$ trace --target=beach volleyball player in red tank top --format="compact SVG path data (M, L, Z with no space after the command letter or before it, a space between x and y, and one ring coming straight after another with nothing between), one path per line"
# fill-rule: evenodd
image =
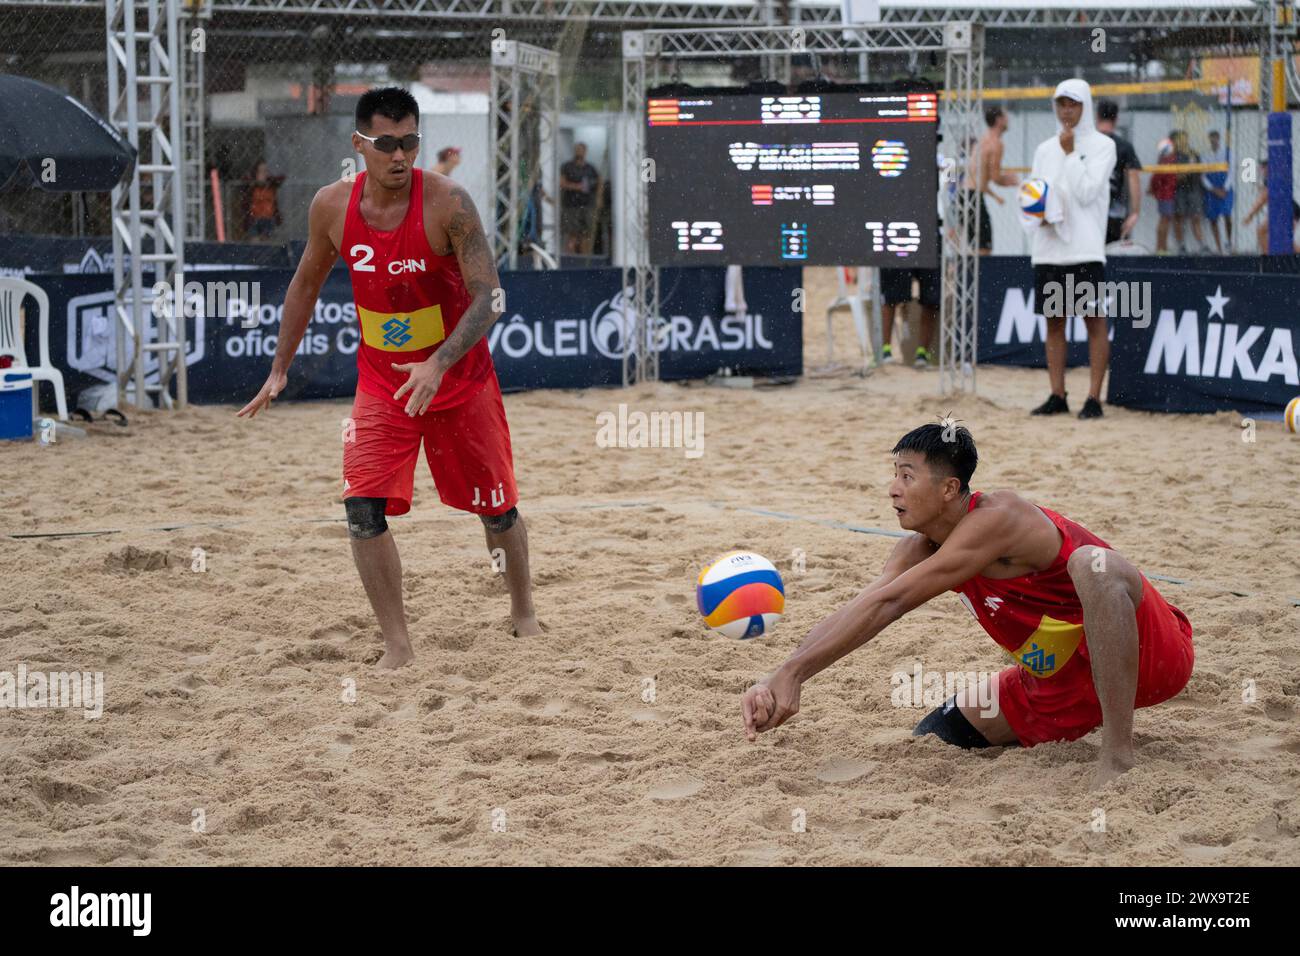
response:
M354 558L385 640L380 667L399 667L413 658L404 614L400 557L384 516L405 514L411 507L414 476L421 446L443 503L480 516L490 552L503 558L515 634L525 637L541 634L532 603L526 529L519 515L509 432L498 382L484 335L500 312L499 282L491 250L472 200L452 179L417 168L419 109L410 93L397 87L367 91L358 102L352 146L364 159L365 171L320 189L310 206L308 243L286 296L275 359L266 385L238 415L252 417L285 389L289 364L304 335L322 285L341 254L350 272L359 328L357 391L343 450L343 494Z
M968 695L956 695L917 724L914 735L932 734L963 748L1073 740L1101 727L1101 747L1093 784L1098 787L1133 765L1133 710L1167 701L1186 687L1194 662L1191 625L1128 560L1078 523L1009 491L975 492L968 485L979 457L968 429L948 423L922 426L905 435L894 448L896 474L889 493L901 527L913 533L899 540L880 575L848 604L813 628L800 646L778 670L745 692L741 711L750 740L798 713L802 682L871 639L895 619L948 591L956 591L980 624L1015 662Z

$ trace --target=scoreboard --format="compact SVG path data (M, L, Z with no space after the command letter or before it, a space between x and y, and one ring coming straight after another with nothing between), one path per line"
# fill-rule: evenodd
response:
M648 199L651 262L657 265L855 265L934 268L938 263L937 95L932 92L826 92L806 95L723 93L650 98L647 104L647 157L652 160Z

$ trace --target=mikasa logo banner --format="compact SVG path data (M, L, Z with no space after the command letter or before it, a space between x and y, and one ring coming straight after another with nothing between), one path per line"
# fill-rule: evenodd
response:
M1150 306L1154 319L1136 347L1144 348L1141 370L1144 375L1206 378L1279 386L1300 386L1300 364L1293 318L1287 313L1258 308L1260 301L1276 301L1281 292L1239 291L1235 315L1230 304L1233 300L1217 282L1212 292L1197 293L1208 305L1188 308ZM1034 310L1025 290L1011 286L1005 290L993 340L995 345L1037 345L1040 349L1044 336L1044 320ZM1085 342L1088 336L1082 318L1066 320L1066 341ZM1163 282L1156 285L1155 303L1173 296L1173 290ZM1132 344L1132 337L1126 334L1118 349ZM1115 325L1123 324L1121 319L1113 324L1108 337L1115 340ZM1181 302L1187 302L1185 295L1176 295ZM1136 331L1145 328L1134 323Z
M1211 305L1204 322L1198 310L1188 309L1176 315L1174 309L1164 309L1159 312L1143 371L1147 374L1187 375L1265 383L1275 380L1291 386L1300 385L1296 349L1291 329L1285 327L1227 321L1223 307L1229 300L1218 287L1214 296L1206 296ZM1252 350L1257 354L1261 343L1264 348L1256 363L1251 357Z

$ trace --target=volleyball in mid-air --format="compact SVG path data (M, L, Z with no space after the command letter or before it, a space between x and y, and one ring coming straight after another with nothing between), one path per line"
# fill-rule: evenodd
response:
M766 558L750 552L734 551L723 555L700 572L697 587L697 606L709 627L735 639L748 639L762 636L780 619L784 608L784 589L780 573Z
M1290 400L1287 405L1284 412L1284 420L1287 430L1292 433L1300 433L1300 397L1295 397Z
M1019 192L1019 199L1021 210L1027 215L1037 218L1043 218L1046 209L1048 188L1047 182L1042 179L1028 179L1021 184Z

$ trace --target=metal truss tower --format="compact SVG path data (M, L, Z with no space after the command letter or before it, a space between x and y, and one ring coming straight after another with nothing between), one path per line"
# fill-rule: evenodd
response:
M520 228L533 186L538 180L555 204L555 213L548 219L544 214L545 203L539 201L534 212L542 219L541 237L543 249L558 261L560 253L558 213L560 203L557 160L560 101L558 53L518 41L494 40L491 49L491 128L493 167L493 203L491 235L494 255L498 264L504 259L510 269L517 268L520 245ZM521 176L521 164L526 164L527 176ZM529 141L521 143L521 133Z
M126 383L133 380L135 405L149 408L148 394L155 392L162 407L184 407L187 399L185 306L181 296L155 317L153 286L146 292L144 270L149 265L151 284L164 283L175 289L183 279L184 256L182 164L184 140L180 104L178 0L106 0L109 119L138 151L129 184L115 186L112 196L114 303L118 405L125 404ZM157 381L145 381L155 362ZM176 382L176 400L169 391L173 377ZM147 176L148 196L142 196Z
M694 0L211 0L215 12L275 13L289 15L385 18L418 17L458 22L479 21L502 25L584 18L594 23L629 26L764 26L767 15L764 3L735 4ZM1267 29L1271 0L1241 0L1235 4L1199 4L1194 0L1174 6L1142 7L1140 0L1130 5L1063 7L1031 7L972 6L956 2L945 5L910 6L903 0L881 8L881 22L890 25L940 25L949 21L978 23L990 28L1136 28L1140 27L1193 28L1223 27ZM791 15L805 25L839 26L841 5L829 0L819 5L792 4ZM2 0L6 3L33 6L100 6L104 0Z
M202 241L206 238L205 169L205 133L206 124L204 63L207 38L206 31L211 18L211 0L184 0L183 32L181 37L183 73L181 107L185 133L184 174L184 234L187 239Z

